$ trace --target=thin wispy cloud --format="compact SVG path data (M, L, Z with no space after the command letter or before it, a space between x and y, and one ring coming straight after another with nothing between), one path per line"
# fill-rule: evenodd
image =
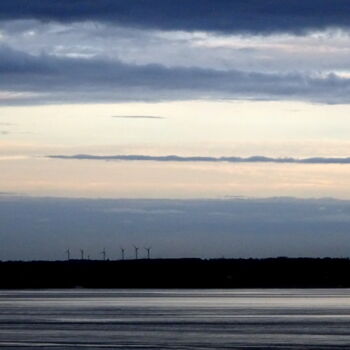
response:
M11 198L17 196L24 196L24 194L23 193L11 192L7 192L1 191L0 193L0 197L6 197Z
M112 116L113 118L122 119L165 119L164 117L158 116L150 116L134 115L125 115L123 116Z
M58 159L92 160L113 161L144 161L167 162L209 162L248 163L279 163L302 164L350 164L350 157L321 157L299 158L285 157L287 158L275 158L262 156L240 157L210 157L200 156L184 157L175 155L161 156L139 155L114 155L106 156L82 154L76 155L48 155L47 158Z

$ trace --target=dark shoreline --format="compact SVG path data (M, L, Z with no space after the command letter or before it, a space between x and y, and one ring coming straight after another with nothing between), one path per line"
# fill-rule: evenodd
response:
M86 288L350 288L350 259L332 258L269 258L267 259L152 259L103 261L87 260L53 261L32 261L28 262L16 261L0 262L0 289L78 288Z

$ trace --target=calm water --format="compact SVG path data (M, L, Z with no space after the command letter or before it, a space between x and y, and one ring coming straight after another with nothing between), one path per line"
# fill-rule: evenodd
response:
M173 349L344 349L350 349L350 290L311 290L136 290L92 290L6 291L0 292L0 349Z

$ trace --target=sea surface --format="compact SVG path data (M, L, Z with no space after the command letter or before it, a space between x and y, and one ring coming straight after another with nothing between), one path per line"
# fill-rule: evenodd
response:
M350 349L350 289L309 289L197 290L93 290L75 289L71 290L10 291L0 291L0 349L126 349L130 350L175 349L298 349Z

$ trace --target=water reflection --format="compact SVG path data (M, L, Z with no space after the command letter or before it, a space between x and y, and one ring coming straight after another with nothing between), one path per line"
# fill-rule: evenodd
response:
M349 349L350 339L350 290L346 289L251 290L86 290L71 290L29 291L0 291L0 347L4 349L53 348L57 349L80 348L98 349L103 348L142 349L241 349L245 348L266 349Z

